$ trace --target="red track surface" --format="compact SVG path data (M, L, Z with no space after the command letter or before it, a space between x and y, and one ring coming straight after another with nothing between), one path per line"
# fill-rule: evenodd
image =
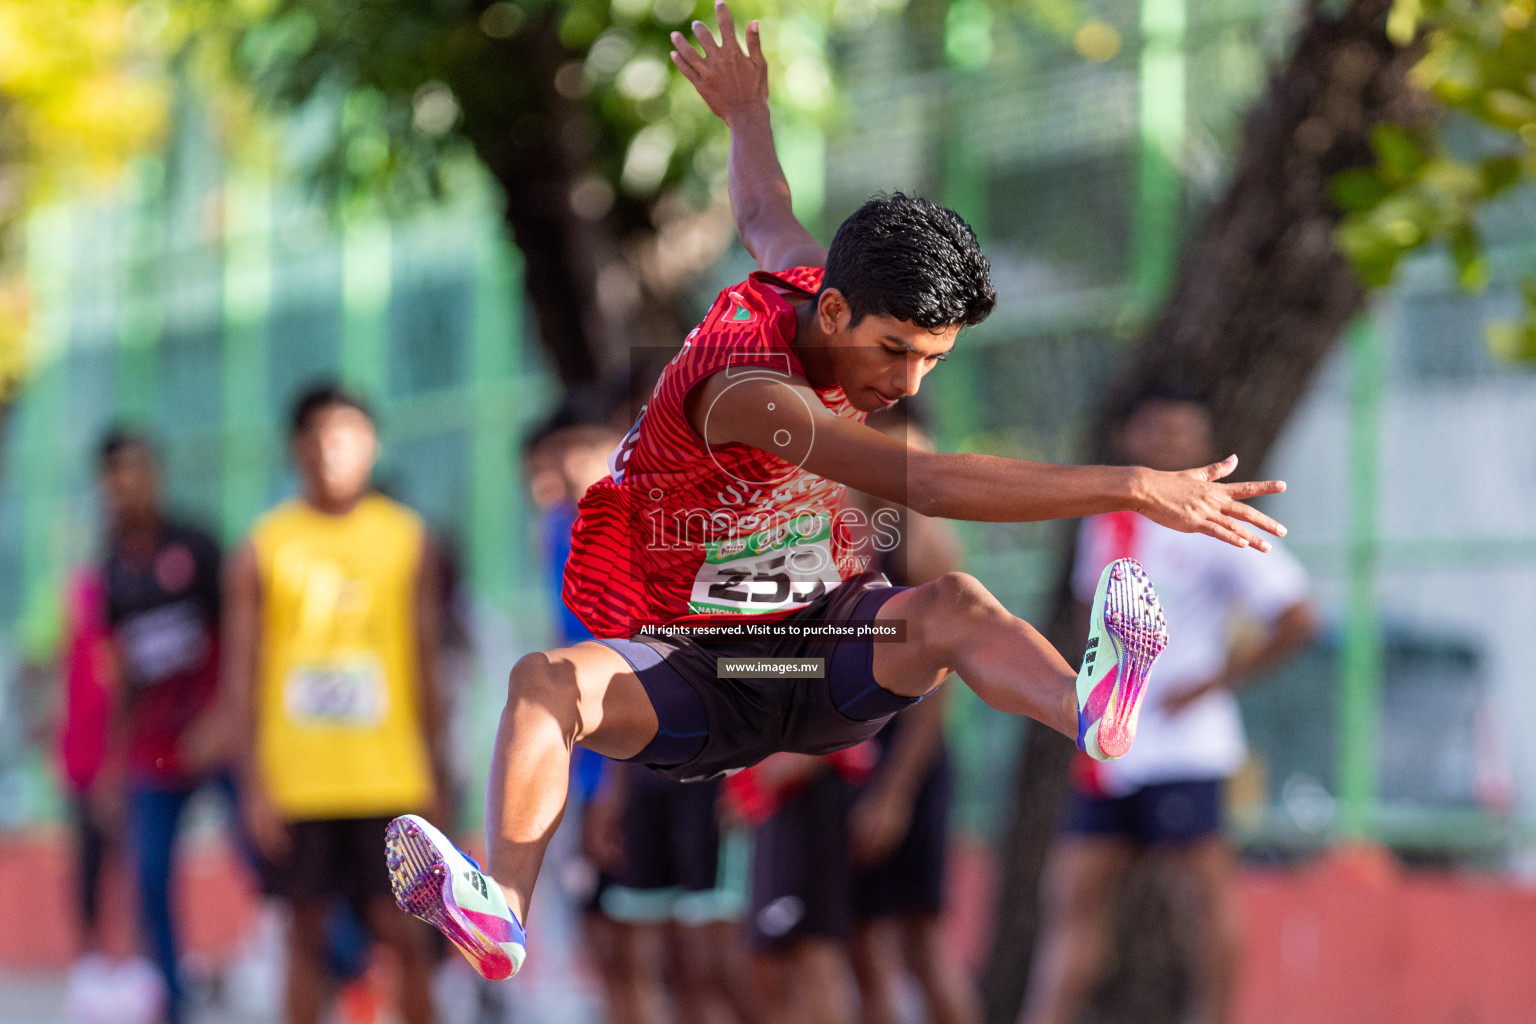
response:
M1536 972L1530 965L1536 945L1536 889L1491 876L1401 871L1389 857L1367 851L1344 851L1297 871L1246 870L1243 877L1248 939L1238 1018L1241 1024L1510 1024L1536 1020ZM57 969L69 963L75 945L64 843L57 833L41 833L0 841L0 969ZM218 964L233 953L255 909L255 896L237 861L223 845L212 843L192 849L180 878L179 905L190 946ZM980 909L990 906L996 871L979 848L957 845L949 925L961 954L972 964L984 956L986 920ZM110 945L122 950L130 944L131 923L117 915L109 923Z

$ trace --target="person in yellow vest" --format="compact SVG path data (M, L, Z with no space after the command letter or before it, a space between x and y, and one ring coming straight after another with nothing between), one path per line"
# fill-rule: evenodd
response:
M433 662L437 641L440 576L437 554L419 515L369 487L378 447L375 425L362 401L337 387L322 385L301 396L292 416L292 448L302 495L264 513L231 561L226 577L226 682L239 727L241 794L247 827L260 855L263 889L292 907L286 999L289 1024L318 1024L326 1003L325 924L332 900L351 900L376 938L396 951L401 966L400 1013L409 1024L431 1021L429 931L395 908L381 847L387 822L401 813L433 809L446 793Z

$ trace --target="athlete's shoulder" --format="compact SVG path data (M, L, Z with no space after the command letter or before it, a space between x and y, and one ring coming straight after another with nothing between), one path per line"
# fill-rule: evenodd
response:
M825 268L820 266L797 266L775 272L759 271L753 274L750 279L770 287L787 288L808 295L814 295L819 292L824 278Z
M822 268L798 267L776 273L754 272L745 280L722 289L707 315L690 338L707 336L709 340L730 339L743 340L755 337L779 335L793 326L794 300L812 297L820 286Z
M426 529L425 520L416 510L405 504L378 492L373 492L364 498L359 506L359 510L371 518L388 526L418 535L424 533Z
M296 521L303 516L305 505L301 500L293 498L285 500L270 508L256 517L250 531L249 538L253 543L257 543L281 531L292 527Z
M792 374L801 372L793 345L798 321L796 301L811 298L819 286L820 268L794 268L777 274L758 272L720 292L705 319L687 336L673 366L687 371L678 375L685 389L698 379L735 364L767 365Z

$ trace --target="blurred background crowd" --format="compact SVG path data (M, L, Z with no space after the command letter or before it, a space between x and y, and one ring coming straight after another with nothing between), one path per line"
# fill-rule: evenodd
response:
M862 761L778 765L688 811L649 781L587 762L533 911L536 951L516 981L494 987L391 927L365 899L334 900L317 916L251 870L261 819L237 808L218 702L231 560L283 509L312 499L333 427L397 518L376 527L420 540L416 671L442 815L472 845L507 670L520 655L580 634L555 585L573 506L678 344L719 290L754 269L736 241L723 186L727 136L667 60L667 32L714 12L688 0L0 0L0 1023L284 1020L296 934L326 1020L424 1019L410 992L425 984L441 1021L828 1020L978 1021L1496 1022L1528 1020L1536 989L1523 954L1536 943L1536 697L1527 643L1536 595L1536 2L1519 0L742 0L737 19L762 18L779 150L801 218L822 238L872 193L899 188L941 200L973 224L993 265L999 311L965 335L909 411L935 447L1053 461L1156 459L1145 445L1241 456L1240 474L1289 481L1264 509L1288 525L1286 579L1220 594L1216 664L1239 665L1246 754L1196 775L1224 780L1210 863L1181 865L1182 838L1126 832L1120 850L1171 855L1073 863L1062 851L1094 832L1080 799L1118 799L1072 767L1069 744L989 710L963 689ZM1106 546L1093 525L950 523L900 567L962 566L1076 660L1082 649L1072 568ZM808 877L867 872L928 821L924 883L939 886L932 906L833 911L827 889L779 894L760 868L774 842L813 855ZM800 1004L809 978L837 999Z

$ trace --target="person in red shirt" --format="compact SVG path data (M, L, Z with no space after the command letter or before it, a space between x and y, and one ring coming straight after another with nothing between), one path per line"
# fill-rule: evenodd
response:
M65 593L65 634L60 667L64 688L58 737L58 763L75 833L75 878L81 955L72 968L69 981L69 1000L75 1003L108 972L108 962L101 953L100 904L108 854L115 841L102 822L94 792L104 759L114 683L110 632L107 625L103 579L96 567L80 567L71 574Z
M900 193L874 198L845 220L826 249L796 220L773 144L767 105L767 72L754 23L742 50L724 2L717 4L724 42L695 22L701 53L676 34L673 60L731 130L729 186L741 239L762 270L723 292L662 374L648 403L610 461L610 475L590 488L580 503L564 585L564 599L599 639L522 657L514 666L496 743L487 801L488 875L419 817L396 819L386 839L396 896L402 907L436 924L488 977L510 977L527 954L523 918L549 840L564 810L573 744L686 781L728 773L780 751L820 755L859 744L954 673L995 709L1033 718L1103 757L1128 750L1149 664L1165 642L1154 592L1134 562L1106 569L1095 611L1108 643L1080 677L1030 624L1013 615L971 575L952 571L917 587L895 587L871 566L877 551L856 543L844 497L849 487L933 517L1020 523L1131 509L1174 529L1265 549L1255 529L1280 534L1284 529L1242 500L1282 489L1280 482L1222 483L1237 459L1175 473L1116 466L1058 466L994 456L917 452L865 424L865 416L913 395L967 327L985 320L997 300L974 232L952 211ZM809 660L791 676L785 658Z
M141 435L115 429L104 438L99 451L99 480L109 518L109 541L104 570L106 618L111 631L118 681L100 792L107 805L125 804L128 844L135 871L144 941L165 982L167 1021L177 1024L182 1014L182 991L171 892L173 845L182 811L200 785L216 777L233 802L228 776L219 776L193 751L204 745L199 738L217 690L220 607L220 548L208 532L167 518L161 506L158 462L149 441Z

